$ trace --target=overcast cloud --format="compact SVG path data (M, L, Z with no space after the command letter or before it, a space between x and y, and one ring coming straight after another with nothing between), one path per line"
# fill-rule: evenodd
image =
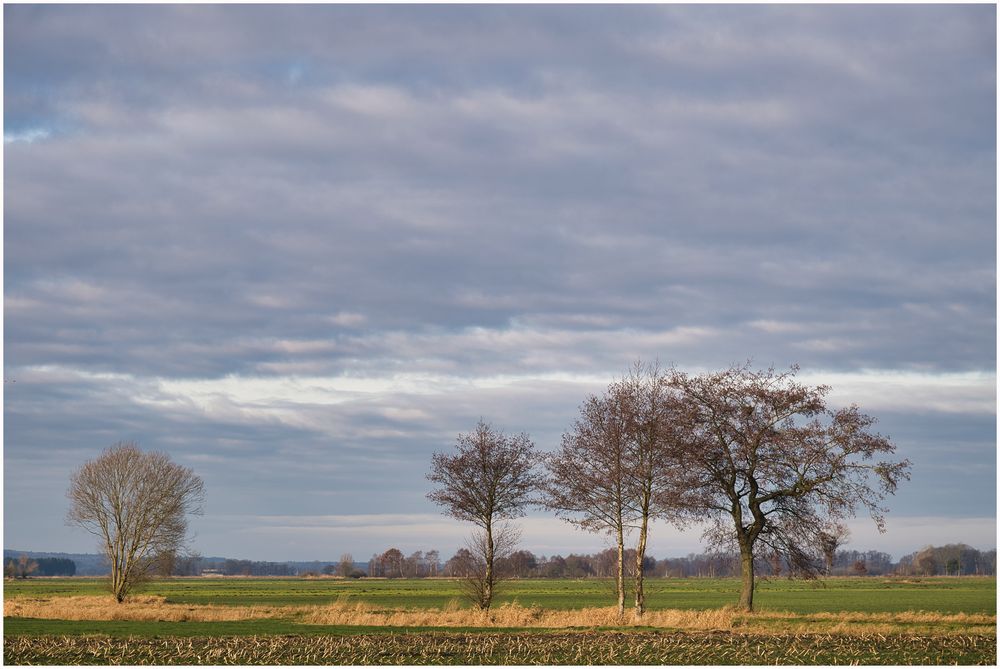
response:
M752 358L758 366L800 364L806 381L833 384L835 403L860 402L913 463L913 479L893 501L887 536L856 528L854 546L899 553L954 539L992 548L996 535L996 23L994 6L108 6L4 6L4 374L4 419L5 547L32 550L93 550L93 539L63 524L68 473L120 438L165 451L206 478L208 502L194 547L206 555L278 559L332 559L349 550L359 558L389 548L454 551L466 531L426 501L428 460L481 416L510 431L528 431L543 450L553 448L587 393L598 391L639 356L699 372ZM543 553L602 548L603 542L533 513L525 547ZM660 557L698 549L698 533L662 529L652 547Z

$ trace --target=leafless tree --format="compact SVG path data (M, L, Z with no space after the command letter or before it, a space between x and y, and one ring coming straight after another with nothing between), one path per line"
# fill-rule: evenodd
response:
M444 568L444 572L445 576L458 577L467 577L471 575L476 568L475 561L475 557L468 548L462 547L457 550L455 555L446 562Z
M543 487L545 506L566 520L589 532L607 532L614 538L617 552L616 590L619 615L623 617L625 606L625 536L640 518L627 471L629 467L628 422L620 395L609 392L600 397L590 396L581 407L579 416L569 431L562 436L561 449L545 458L548 475Z
M482 594L474 601L484 610L489 609L497 580L494 565L497 549L503 547L507 536L494 536L497 522L522 516L542 480L535 470L538 459L533 444L527 434L509 436L481 420L473 432L459 435L456 443L457 453L453 455L434 453L432 467L427 479L440 486L426 496L444 508L445 513L460 520L473 523L482 530L482 539L473 538L473 544L482 548L483 570Z
M837 550L848 542L850 535L849 529L842 523L833 523L829 528L818 532L819 547L823 556L826 576L831 574L832 569Z
M424 559L423 552L418 550L419 551L415 551L405 558L404 563L405 576L409 578L421 577L424 564Z
M87 462L72 475L69 491L70 508L67 518L68 522L79 526L100 538L103 550L111 566L110 588L117 601L122 602L136 583L151 572L164 555L175 555L183 549L187 531L187 515L201 513L204 496L204 483L192 470L176 464L165 454L156 452L143 452L135 442L119 442L104 452L99 458Z
M682 405L677 394L669 387L667 376L657 363L644 363L637 361L623 378L611 386L609 392L623 409L625 420L627 466L625 470L628 493L633 507L638 515L638 535L635 552L635 613L641 617L645 610L644 575L645 554L650 521L655 518L663 518L680 525L686 517L678 496L686 493L679 456L684 430Z
M935 555L935 549L931 546L927 546L917 553L914 559L914 563L919 574L926 576L932 576L936 575L938 568L938 561Z
M402 578L403 574L403 564L405 559L403 553L398 549L394 547L387 550L378 557L382 568L382 575L388 578L393 578L397 577Z
M430 550L425 553L425 558L428 568L428 576L435 577L439 575L440 565L440 554L438 550L434 549L435 550Z
M345 577L349 577L354 570L354 560L352 554L349 553L345 553L341 555L339 564L337 570L340 576Z
M38 563L25 554L21 554L16 562L12 558L5 567L5 575L10 578L16 578L25 579L33 573L38 570Z
M520 530L507 522L494 523L489 534L483 529L476 529L465 544L472 557L464 577L460 582L463 592L479 609L488 610L499 583L512 577L513 571L498 568L513 551L520 539Z
M636 362L623 378L611 384L603 396L590 396L581 407L579 418L563 437L560 450L546 458L548 477L544 487L544 505L568 521L592 532L608 532L615 540L617 552L616 588L619 616L624 615L626 566L625 535L631 530L637 530L637 543L634 553L635 609L638 616L645 611L643 568L650 521L656 517L676 519L674 498L680 492L674 484L676 459L672 454L678 443L674 422L678 403L658 365Z
M884 531L884 497L894 493L899 482L909 478L909 461L875 460L882 455L895 453L895 446L886 438L870 431L875 419L860 412L857 406L836 410L826 407L827 386L810 387L795 382L796 366L788 372L754 371L746 364L717 373L692 376L673 370L669 383L685 398L687 441L683 454L683 484L688 490L681 500L689 509L706 513L715 523L705 536L715 544L738 547L743 581L739 604L743 610L752 610L754 588L754 555L760 545L784 555L793 573L815 574L819 562L815 555L817 533L839 519L852 516L858 506L866 508L880 531Z

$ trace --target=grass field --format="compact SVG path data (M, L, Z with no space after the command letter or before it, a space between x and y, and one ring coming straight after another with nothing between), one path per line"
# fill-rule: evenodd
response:
M761 582L756 599L760 611L747 615L732 610L740 585L733 579L651 579L647 582L650 613L641 620L617 621L612 608L613 583L603 580L526 580L506 583L498 605L488 617L464 606L458 583L448 580L368 580L261 578L167 579L150 581L133 601L118 607L104 591L101 579L38 579L5 582L4 661L15 664L201 664L498 664L651 664L829 664L996 663L996 579L967 577L919 579L839 578L818 582L775 580Z
M143 586L142 594L162 596L169 603L255 606L321 605L341 601L356 601L393 608L445 608L455 600L464 605L458 582L445 579L363 579L237 578L158 579ZM780 579L759 582L754 604L760 609L807 613L838 611L877 612L928 611L943 613L996 613L996 581L992 578L938 578L839 578L811 581ZM607 606L614 602L614 583L604 579L528 579L504 583L497 604L516 602L520 605L562 610ZM738 600L739 582L735 579L691 579L647 579L647 602L649 609L712 609L734 604ZM102 579L68 578L7 581L4 587L5 597L45 597L106 594Z

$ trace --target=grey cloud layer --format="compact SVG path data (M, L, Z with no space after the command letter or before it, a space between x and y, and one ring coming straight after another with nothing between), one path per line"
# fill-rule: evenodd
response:
M609 324L655 331L681 326L730 328L738 338L750 320L774 319L816 324L798 337L751 337L734 348L772 356L776 339L806 364L980 368L993 363L994 219L991 62L981 58L992 42L977 20L988 8L883 10L684 12L634 8L613 13L525 10L301 9L191 7L113 10L135 28L108 35L97 26L104 14L91 8L8 10L8 116L18 119L20 100L51 99L51 114L23 115L24 124L72 128L47 140L7 145L7 269L12 358L21 364L58 359L127 370L146 365L160 373L220 373L254 365L226 333L309 340L350 336L326 318L340 311L362 314L372 330L508 326L513 319L604 319ZM180 346L202 346L187 362L149 359L167 329ZM894 22L892 29L845 34L871 18ZM392 64L425 72L426 81L391 74ZM442 31L454 37L447 50L431 44Z
M580 399L570 393L537 418L531 404L507 395L452 411L424 397L394 396L336 411L336 447L311 417L329 410L301 401L274 408L297 418L247 429L242 407L200 418L196 407L150 403L163 382L224 378L344 377L377 378L412 372L461 379L560 372L606 377L640 356L698 368L746 360L828 370L913 370L932 373L996 370L995 8L987 6L779 7L7 6L5 10L5 373L20 382L6 394L8 477L32 471L24 456L33 447L89 450L126 435L206 458L199 469L217 473L233 442L262 464L322 456L327 448L373 448L411 471L476 411L511 419L509 427L556 434ZM395 426L390 408L434 417Z

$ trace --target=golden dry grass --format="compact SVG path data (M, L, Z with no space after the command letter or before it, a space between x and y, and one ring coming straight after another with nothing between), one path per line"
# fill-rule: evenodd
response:
M571 610L554 610L506 603L487 612L459 607L457 600L442 609L388 609L361 602L342 601L322 606L240 606L200 605L169 603L159 596L139 596L118 605L107 595L41 598L15 597L4 601L4 616L70 620L163 621L191 621L204 622L283 618L307 624L356 626L417 627L497 627L540 628L649 627L668 630L697 631L733 631L763 634L796 634L820 632L827 634L883 634L906 633L943 634L996 634L996 616L983 614L946 614L930 612L869 613L853 612L801 614L771 611L747 613L728 608L705 610L654 610L638 618L629 610L621 620L615 607L600 607Z
M337 603L304 611L302 622L314 624L396 626L565 628L618 627L644 627L691 631L732 631L781 634L817 632L844 634L873 633L950 633L990 634L996 632L996 616L990 615L912 612L892 613L823 613L809 615L774 611L747 613L731 608L704 610L655 610L637 618L631 610L621 620L615 607L588 608L575 610L552 610L507 603L488 612L459 608L453 605L444 609L392 610L379 609L363 603Z
M193 605L168 603L160 596L133 596L119 605L109 596L69 596L65 597L39 598L20 597L4 599L4 616L71 620L132 621L233 621L287 616L287 611L281 607L235 607L212 605Z

